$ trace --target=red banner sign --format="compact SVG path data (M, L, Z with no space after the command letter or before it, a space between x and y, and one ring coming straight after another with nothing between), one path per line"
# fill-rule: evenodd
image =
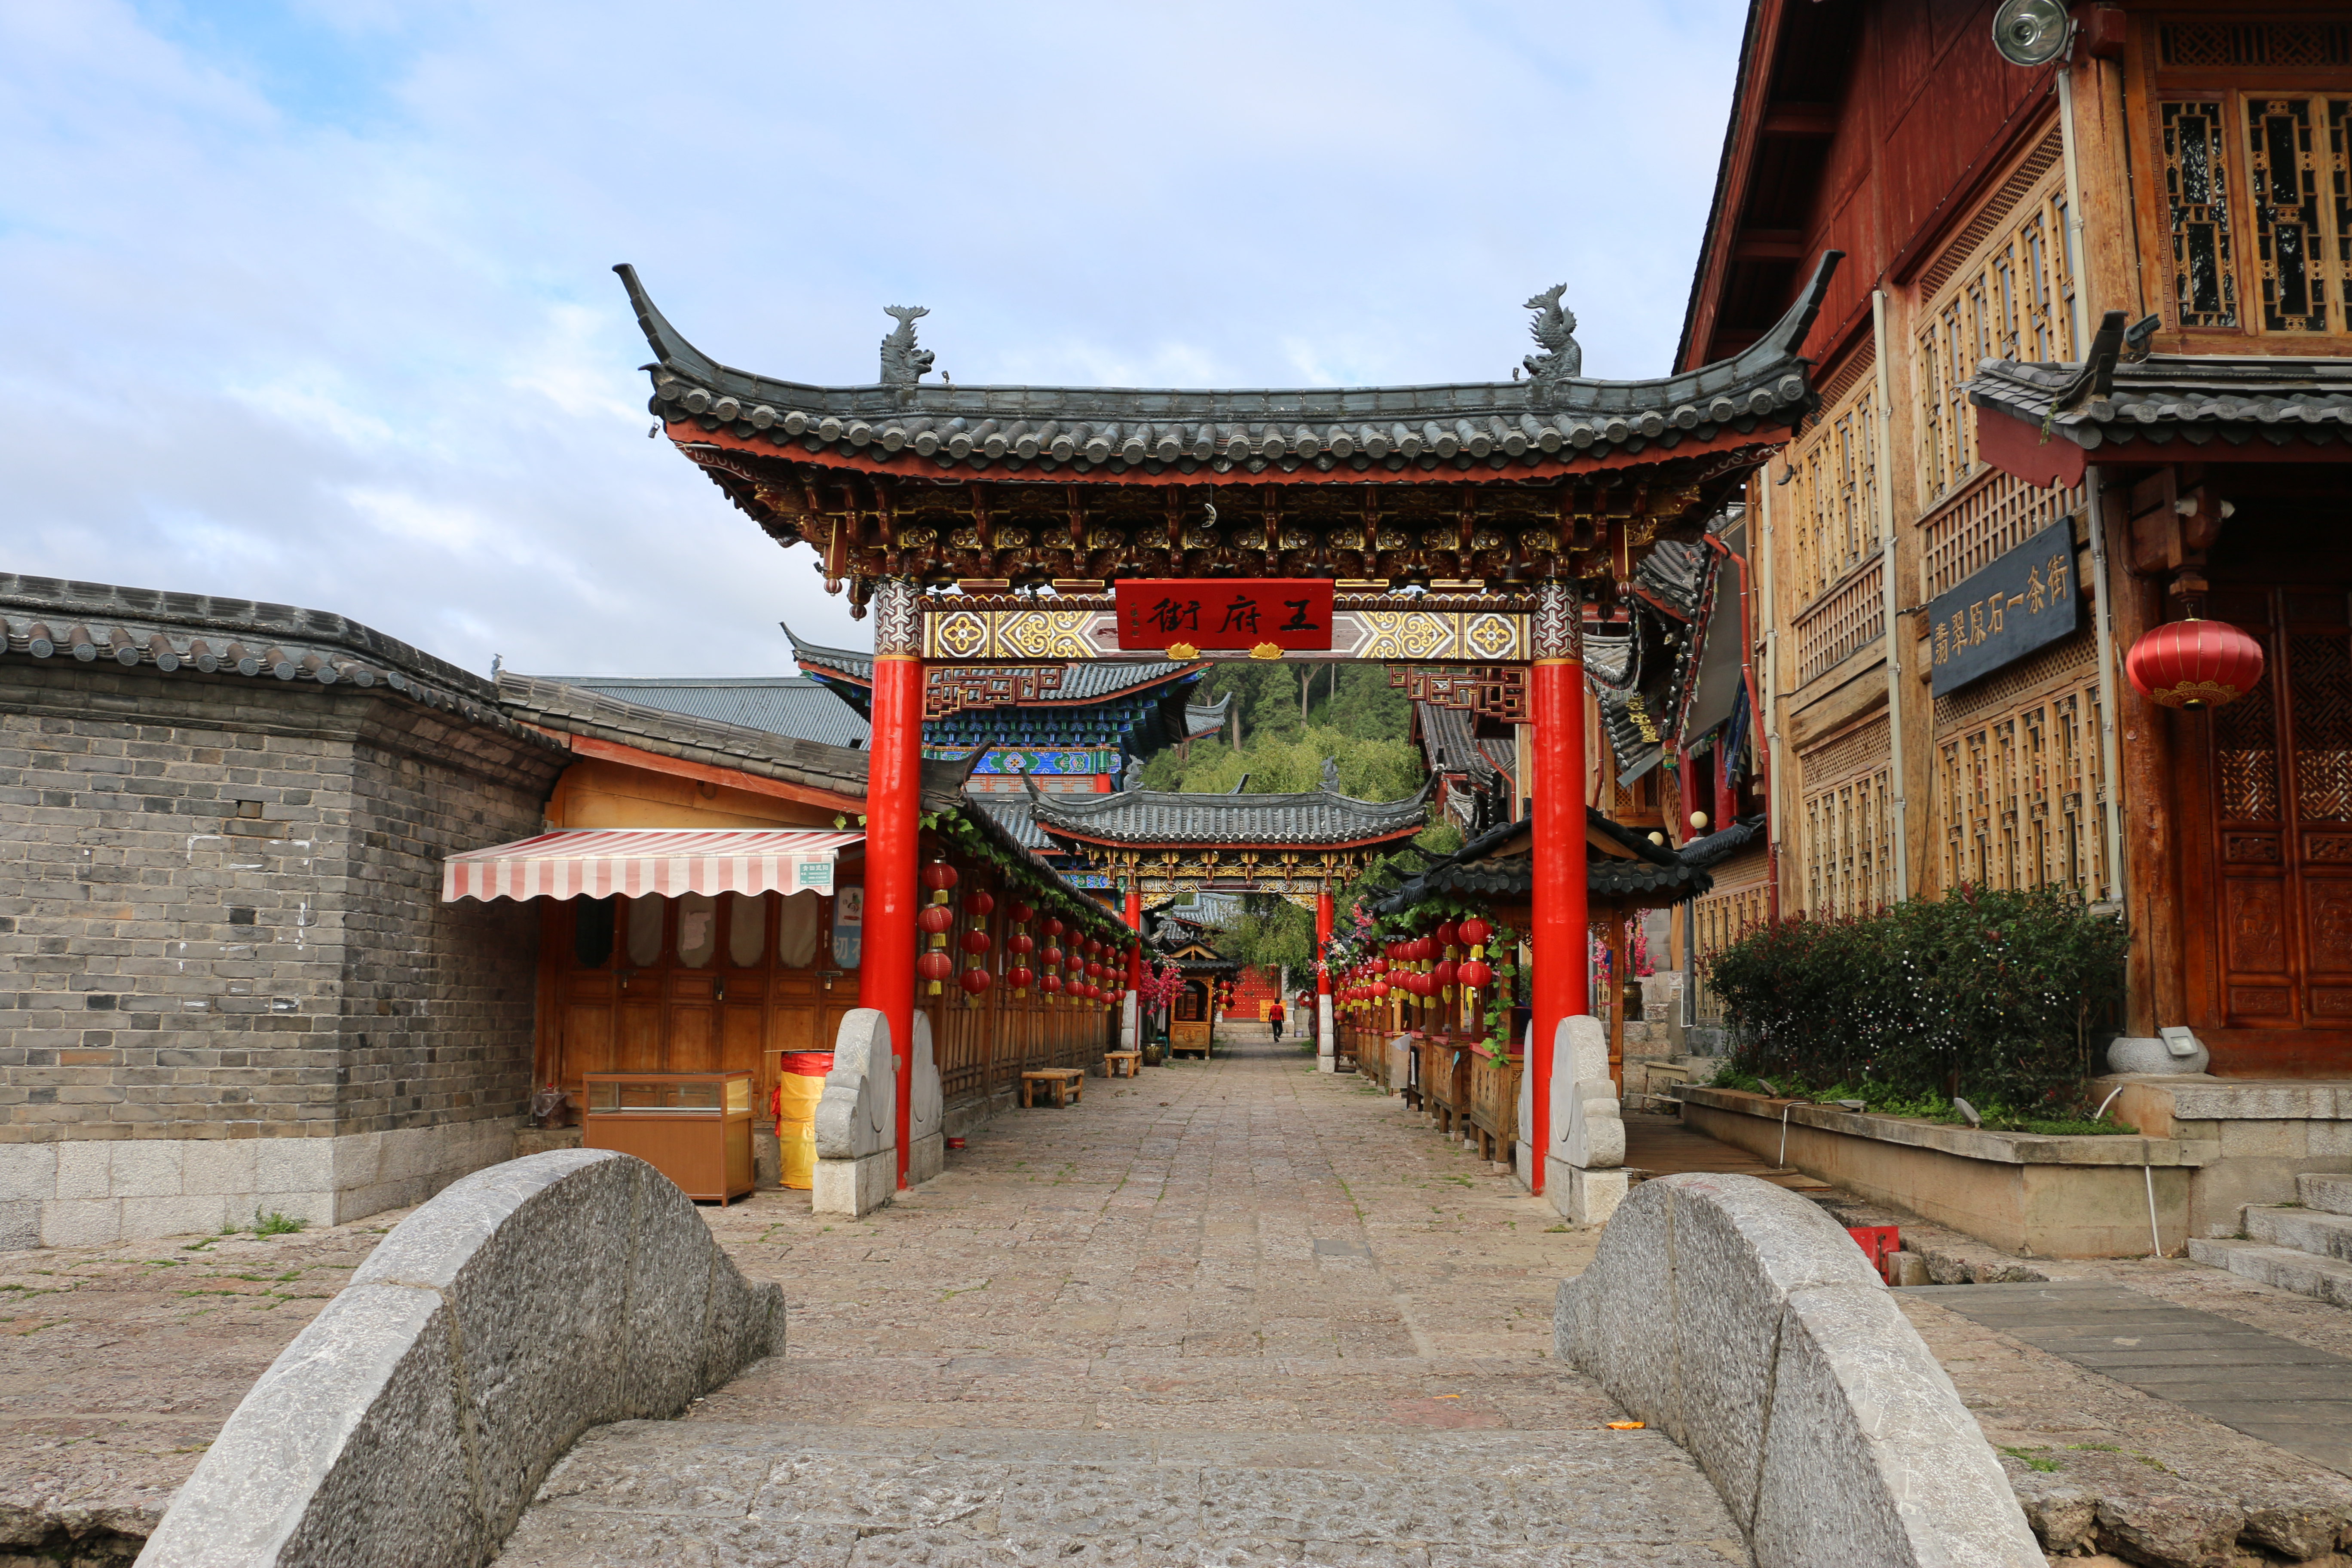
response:
M1322 651L1332 647L1333 583L1319 579L1229 579L1172 580L1119 579L1115 584L1121 648Z

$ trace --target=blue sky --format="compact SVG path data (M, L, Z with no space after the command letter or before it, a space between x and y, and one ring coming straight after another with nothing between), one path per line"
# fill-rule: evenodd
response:
M922 340L956 381L1195 385L1351 384L1499 378L1528 350L1522 299L1565 279L1591 375L1643 376L1668 368L1716 168L1745 6L1739 0L844 6L217 0L0 0L0 570L297 603L348 614L462 664L546 672L764 673L790 668L777 620L821 639L867 647L869 632L824 593L806 550L780 551L646 427L644 348L609 266L631 260L678 328L723 361L808 382L870 383L888 302L929 305Z

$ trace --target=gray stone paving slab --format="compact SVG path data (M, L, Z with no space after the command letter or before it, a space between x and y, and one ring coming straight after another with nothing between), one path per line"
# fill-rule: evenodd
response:
M1909 1292L2038 1348L2337 1470L2352 1474L2352 1361L2204 1310L2165 1302L2121 1286L2009 1284L1920 1288ZM2292 1377L2210 1376L2225 1367L2293 1367Z

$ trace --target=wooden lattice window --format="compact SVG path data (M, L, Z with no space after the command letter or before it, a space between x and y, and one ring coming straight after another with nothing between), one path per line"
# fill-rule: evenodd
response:
M2173 290L2182 327L2232 327L2239 324L2236 274L2229 216L2227 169L2221 103L2214 100L2162 102L2158 107L2174 275Z
M1705 961L1750 931L1761 926L1769 919L1769 889L1763 877L1767 863L1760 851L1753 853L1748 864L1729 864L1717 869L1718 887L1692 904L1692 932L1698 983L1693 1007L1699 1024L1713 1025L1723 1022L1723 1008L1706 980ZM1720 883L1734 880L1739 885L1726 887Z
M2018 889L2055 883L2100 898L2110 889L2103 825L2107 786L2103 763L2099 691L2088 634L2082 634L1936 705L1937 751L1932 781L1941 885Z
M1955 491L1980 470L1964 385L1986 358L2046 362L2073 359L2082 325L2076 310L2076 263L2068 229L2063 182L2054 139L2031 153L1922 279L1927 298L1916 349L1920 404L1919 479L1926 505Z
M1812 603L1878 549L1877 486L1879 481L1874 382L1866 374L1853 377L1839 400L1825 410L1790 451L1788 465L1793 473L1787 507L1778 510L1790 520L1782 536L1785 552L1781 562L1798 606Z
M2325 121L2326 104L2297 99L2250 100L2246 108L2248 163L2264 330L2326 331L2328 321L2328 267L2314 140L2313 110L2317 106Z
M1815 916L1864 914L1895 901L1890 772L1887 765L1887 729L1884 716L1799 757L1804 785L1801 809L1806 910Z

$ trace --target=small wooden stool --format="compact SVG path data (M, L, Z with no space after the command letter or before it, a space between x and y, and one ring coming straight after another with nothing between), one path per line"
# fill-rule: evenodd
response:
M1107 1076L1115 1078L1123 1076L1132 1078L1139 1076L1142 1052L1137 1050L1106 1051L1105 1059Z
M1054 1107L1060 1108L1082 1100L1084 1069L1070 1068L1024 1070L1022 1075L1022 1102L1024 1109L1033 1108L1034 1090L1041 1086L1051 1088Z

